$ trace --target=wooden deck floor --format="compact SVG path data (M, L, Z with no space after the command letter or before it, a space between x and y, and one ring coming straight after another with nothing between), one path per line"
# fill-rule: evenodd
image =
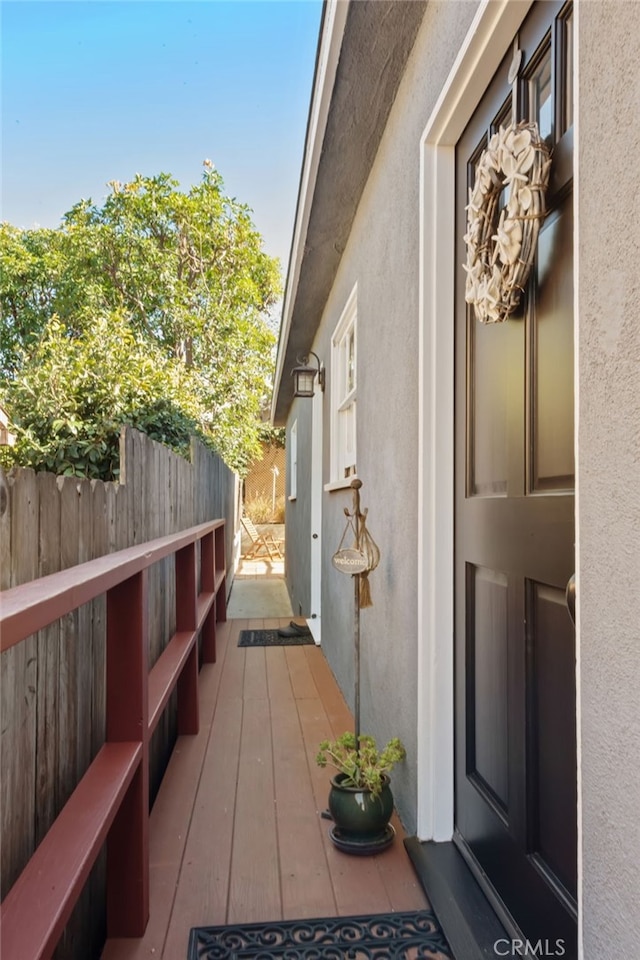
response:
M151 816L151 918L142 940L109 940L102 960L185 960L191 926L421 909L428 904L402 844L403 830L395 814L393 820L398 836L391 848L376 857L352 857L336 850L327 836L329 823L318 815L326 807L329 773L314 764L319 741L351 728L352 719L320 648L309 646L246 649L236 647L239 630L249 627L276 627L286 620L234 620L218 626L218 663L203 666L200 676L201 733L178 741Z

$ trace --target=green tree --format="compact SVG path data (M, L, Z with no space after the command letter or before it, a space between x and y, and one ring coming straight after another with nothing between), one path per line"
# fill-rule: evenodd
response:
M198 400L191 390L188 373L183 364L167 357L156 347L135 335L129 323L118 312L98 319L79 337L55 316L48 324L32 354L12 381L10 393L12 414L21 425L14 454L18 462L60 474L106 478L118 476L119 439L121 424L127 423L188 456L191 435L200 433Z
M177 182L167 174L150 177L137 176L128 184L110 183L111 192L101 207L83 199L66 214L59 230L20 230L3 223L0 233L0 304L2 308L0 362L3 391L23 442L17 448L23 463L28 445L34 466L38 442L49 450L50 401L61 392L43 381L42 370L64 365L65 353L89 362L94 348L101 363L91 365L91 375L68 384L83 417L97 417L97 407L77 391L94 389L102 373L112 389L106 370L119 372L122 397L133 397L137 349L151 358L159 371L180 379L180 389L166 396L162 378L144 377L150 393L145 394L145 410L160 409L167 396L177 417L180 413L214 444L229 464L242 472L256 453L260 407L268 393L274 340L266 315L280 293L279 263L265 254L247 207L224 195L222 178L206 160L202 181L188 192L181 191ZM106 324L131 334L124 341L133 352L131 363L117 350L112 337L106 338L113 364L98 346L94 334ZM137 410L123 402L118 408L120 421L143 426ZM41 348L46 351L47 363L35 362ZM145 432L152 433L155 424L150 419ZM24 401L31 392L31 407Z
M55 284L60 280L59 231L44 229L22 231L6 223L1 223L0 228L0 373L5 381L21 366L23 353L27 353L33 348L52 314L55 295Z

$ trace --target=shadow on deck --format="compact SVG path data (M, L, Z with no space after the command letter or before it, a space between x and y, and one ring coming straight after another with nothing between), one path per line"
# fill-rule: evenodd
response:
M107 941L102 960L129 960L152 957L156 960L185 959L191 926L413 910L428 906L403 845L404 832L395 814L396 840L390 849L374 857L352 857L336 850L328 837L328 824L318 813L326 808L329 774L314 764L318 742L352 727L352 718L320 648L313 646L239 648L236 643L240 629L274 627L289 620L234 619L218 626L217 663L204 665L200 673L200 733L178 740L150 818L151 917L143 939Z

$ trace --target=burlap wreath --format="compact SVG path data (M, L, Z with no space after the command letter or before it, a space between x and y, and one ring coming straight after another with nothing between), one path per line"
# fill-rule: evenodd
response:
M466 302L473 305L477 317L482 323L504 322L518 306L534 260L539 229L546 213L545 200L551 162L550 151L539 135L537 124L533 122L522 122L502 128L492 136L487 149L483 152L477 166L474 186L469 191L466 243L467 261L464 267L467 273L465 296ZM506 185L510 188L506 207L500 208L500 198Z

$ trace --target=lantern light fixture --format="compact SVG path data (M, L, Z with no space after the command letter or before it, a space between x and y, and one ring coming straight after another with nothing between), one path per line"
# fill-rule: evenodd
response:
M324 391L325 381L325 368L321 363L319 357L311 351L307 356L297 358L299 366L294 367L291 373L294 379L294 397L313 397L315 390L315 377L318 376L318 382L322 391ZM317 363L317 367L310 365L310 357L314 357Z

